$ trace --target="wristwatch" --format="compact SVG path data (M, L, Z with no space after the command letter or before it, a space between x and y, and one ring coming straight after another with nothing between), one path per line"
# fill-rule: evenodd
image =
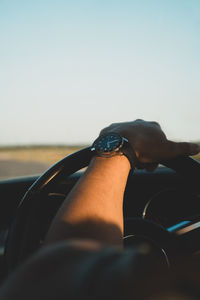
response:
M127 138L123 137L119 134L114 132L113 132L108 133L103 135L100 135L94 142L91 147L91 151L94 151L95 155L109 158L110 157L117 155L125 155L128 159L130 163L132 168L133 168L137 167L138 161L134 150L130 144Z

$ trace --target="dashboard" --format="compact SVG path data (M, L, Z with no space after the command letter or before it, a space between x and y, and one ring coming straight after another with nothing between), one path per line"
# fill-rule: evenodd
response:
M148 172L144 170L135 170L134 173L130 173L127 184L124 196L124 205L125 233L130 232L134 234L135 227L130 224L129 220L140 219L150 220L165 229L169 228L184 221L188 221L193 222L200 214L200 201L198 192L188 180L187 178L166 167L160 167L153 172ZM40 235L40 242L41 244L53 218L65 198L77 181L82 175L84 171L79 171L70 176L64 177L48 188L48 192L41 194L37 204L34 220L33 229L35 233ZM39 177L30 177L6 180L0 182L0 229L3 234L7 231L14 217L21 199L27 190L35 181ZM155 229L149 225L148 232L151 234ZM2 242L5 246L5 238ZM200 249L200 244L196 247ZM33 239L32 235L29 239ZM196 240L196 236L193 238Z
M139 218L143 217L152 220L165 227L170 226L188 217L197 217L200 213L200 194L190 185L186 179L167 167L160 167L153 172L148 172L144 170L135 170L134 173L130 173L127 184L124 196L124 218ZM17 207L26 191L38 177L33 177L21 178L5 180L0 182L0 229L8 228L15 214ZM53 185L46 195L44 193L44 201L40 208L42 214L53 217L67 195L81 176L82 176L83 172L77 172L54 185Z

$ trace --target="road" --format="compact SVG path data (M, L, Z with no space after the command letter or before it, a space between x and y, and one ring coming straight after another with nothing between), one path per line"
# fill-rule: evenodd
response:
M40 174L44 172L50 165L51 164L47 164L38 162L30 162L14 160L6 159L1 159L0 162L0 180L6 179L12 177L24 176L29 175Z

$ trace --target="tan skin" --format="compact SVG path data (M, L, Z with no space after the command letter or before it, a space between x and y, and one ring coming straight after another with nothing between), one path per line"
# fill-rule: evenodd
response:
M84 174L67 197L57 214L48 232L43 250L38 252L32 259L13 274L10 279L6 281L3 287L0 291L0 298L8 300L15 299L17 293L21 299L47 299L54 291L54 287L58 278L69 278L70 271L70 277L79 265L79 259L83 260L84 256L75 259L71 261L72 267L69 272L69 260L67 250L72 245L77 246L81 249L88 249L88 251L99 251L105 245L112 246L122 249L123 245L123 214L122 209L124 192L130 169L130 164L127 157L118 155L110 158L95 157ZM200 148L197 144L189 143L176 143L168 140L162 130L159 124L155 122L148 122L141 120L130 122L113 124L102 130L100 134L112 132L117 132L122 136L127 138L135 151L138 159L142 167L152 171L157 165L159 161L183 155L194 155L200 152ZM46 266L48 270L54 270L48 278L45 273ZM68 288L64 282L63 290ZM65 260L68 262L65 266Z
M122 211L123 197L128 175L130 170L130 164L128 160L125 156L116 156L111 158L107 158L97 157L93 159L84 175L69 195L60 209L52 224L47 236L46 242L48 243L60 240L64 240L75 237L82 237L90 239L94 239L102 243L119 246L122 246L123 228L123 215ZM197 154L200 150L198 145L191 143L177 143L168 140L157 122L148 122L141 120L123 123L115 123L102 130L100 134L112 132L117 132L122 136L127 138L135 151L138 159L142 166L148 170L152 170L156 168L159 161L182 155L192 155ZM111 230L105 230L104 224ZM90 225L95 223L95 227ZM73 237L71 234L73 227ZM66 227L70 228L69 232Z

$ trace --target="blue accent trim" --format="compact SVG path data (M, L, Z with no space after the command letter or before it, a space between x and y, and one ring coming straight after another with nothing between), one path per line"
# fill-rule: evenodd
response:
M168 228L167 229L168 232L172 232L177 230L178 229L179 229L185 225L189 223L191 223L191 221L183 221L179 223Z

